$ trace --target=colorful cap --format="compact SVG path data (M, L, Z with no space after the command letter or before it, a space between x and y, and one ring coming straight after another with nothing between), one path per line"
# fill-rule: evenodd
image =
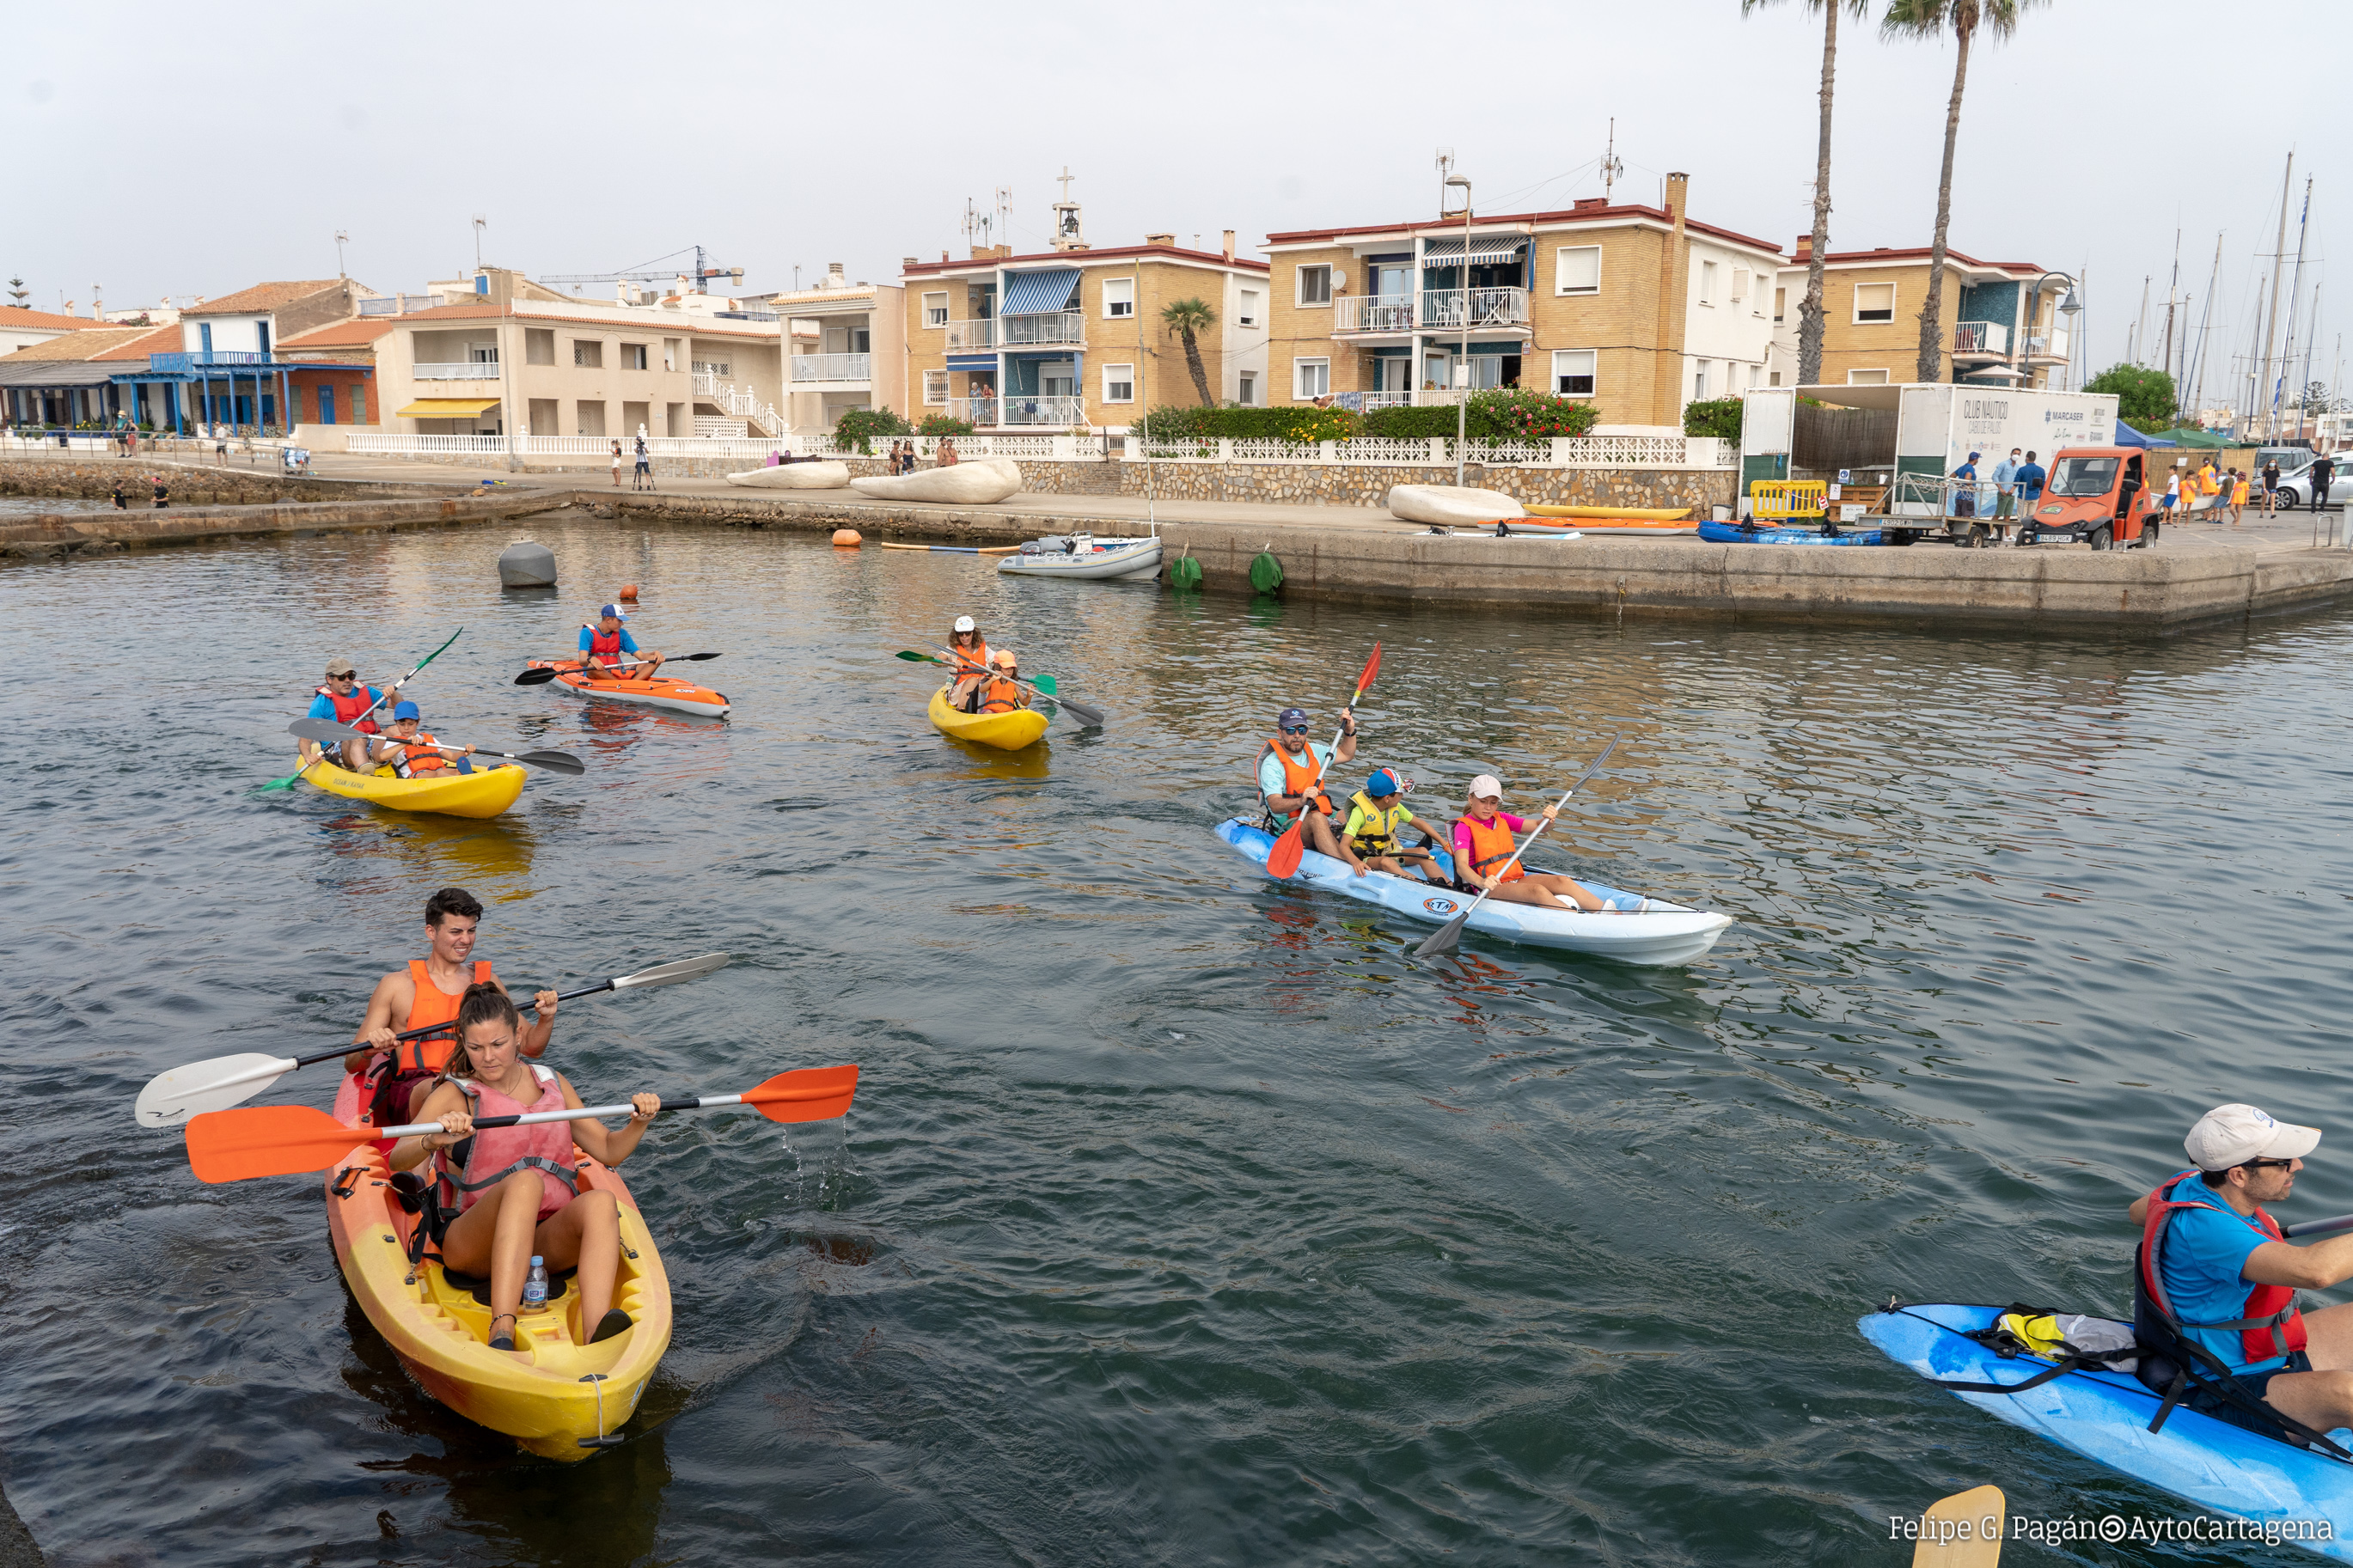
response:
M2235 1102L2212 1109L2198 1121L2184 1142L2185 1152L2202 1171L2221 1171L2257 1158L2298 1159L2312 1152L2323 1136L2317 1129L2279 1122L2256 1107Z
M999 668L1009 669L1018 668L1018 658L1013 650L1008 647L998 647L992 650L992 662Z
M626 620L628 616L617 604L608 603L600 607L600 617L608 617Z
M1399 793L1402 787L1399 780L1393 771L1386 768L1375 771L1366 781L1366 795L1377 798Z
M397 703L393 711L393 718L396 722L421 719L421 711L417 704L411 700L402 700Z
M1482 773L1474 777L1468 786L1467 795L1472 797L1494 797L1500 799L1503 793L1503 787L1498 778L1493 775Z

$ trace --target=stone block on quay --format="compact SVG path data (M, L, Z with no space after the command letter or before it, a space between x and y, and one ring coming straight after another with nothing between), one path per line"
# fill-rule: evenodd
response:
M972 458L944 468L937 468L903 476L862 477L850 481L853 489L879 499L964 504L989 504L1003 500L1022 489L1021 468L1011 458Z
M1500 519L1519 519L1527 515L1518 500L1500 491L1465 487L1430 485L1397 485L1389 490L1384 503L1392 515L1405 521L1430 524L1467 524Z
M838 460L781 464L725 474L728 483L746 488L773 489L825 489L848 488L851 482L848 465Z

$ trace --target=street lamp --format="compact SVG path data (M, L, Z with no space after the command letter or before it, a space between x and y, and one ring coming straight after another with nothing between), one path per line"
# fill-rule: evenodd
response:
M2027 363L2034 327L2039 320L2040 297L2046 282L2054 278L2065 279L2070 286L2055 309L2059 314L2073 317L2082 310L2075 290L2076 279L2071 275L2061 272L2047 272L2031 284L2017 359L2020 386L2023 387L2031 379L2031 370Z
M1467 437L1467 399L1470 384L1468 352L1471 319L1469 285L1472 209L1472 182L1462 176L1449 174L1444 181L1445 187L1460 187L1463 194L1463 247L1461 260L1462 328L1460 354L1454 374L1462 382L1457 392L1458 413L1457 459L1457 489L1464 485L1464 452Z

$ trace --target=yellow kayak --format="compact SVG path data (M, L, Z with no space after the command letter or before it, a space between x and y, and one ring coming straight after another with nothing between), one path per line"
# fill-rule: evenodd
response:
M491 1309L463 1276L454 1278L430 1258L412 1267L406 1247L417 1221L397 1201L380 1145L369 1141L354 1147L327 1176L325 1199L336 1258L354 1299L418 1384L448 1409L548 1458L576 1462L596 1454L631 1416L672 1335L671 1301L666 1273L643 1218L617 1173L579 1152L580 1188L610 1190L617 1204L622 1249L612 1304L632 1318L631 1329L599 1344L587 1344L574 1279L562 1279L543 1311L524 1313L516 1324L516 1353L489 1347ZM339 1118L357 1120L356 1079L346 1077L336 1105Z
M1048 727L1049 717L1037 710L1022 710L998 714L965 714L949 707L944 690L934 690L929 705L929 720L943 734L1006 751L1019 751L1038 742Z
M353 773L321 759L298 775L327 792L395 810L478 818L494 817L514 804L524 785L526 770L518 764L480 768L470 775L450 772L443 778L409 779Z
M1685 519L1692 509L1688 507L1671 509L1647 509L1625 507L1539 505L1526 503L1523 510L1535 516L1599 520L1614 519L1635 521L1672 521Z

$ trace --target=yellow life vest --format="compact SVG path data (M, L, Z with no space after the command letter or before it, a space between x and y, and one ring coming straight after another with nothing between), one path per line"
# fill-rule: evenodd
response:
M1386 809L1377 806L1366 792L1360 789L1349 797L1349 804L1361 815L1356 830L1349 842L1358 855L1390 856L1398 851L1397 832L1403 824L1412 820L1412 812L1401 803Z

